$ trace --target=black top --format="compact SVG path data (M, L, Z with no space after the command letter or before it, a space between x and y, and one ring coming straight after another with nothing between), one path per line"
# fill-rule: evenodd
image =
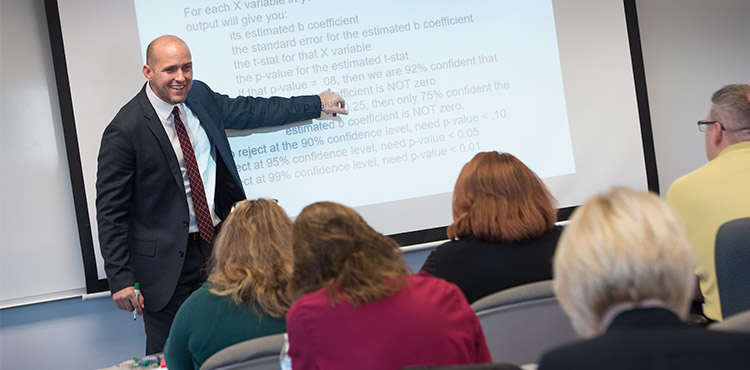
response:
M617 316L604 334L596 338L569 345L550 351L543 356L540 362L539 370L573 369L579 370L630 370L634 369L667 370L717 369L728 370L750 368L750 334L708 330L702 327L685 324L672 312L662 308L647 308L627 311Z
M498 291L529 283L552 279L552 260L557 243L563 228L556 225L537 238L509 244L481 241L472 236L460 240L447 242L433 250L423 265L422 270L456 284L462 291L470 303Z

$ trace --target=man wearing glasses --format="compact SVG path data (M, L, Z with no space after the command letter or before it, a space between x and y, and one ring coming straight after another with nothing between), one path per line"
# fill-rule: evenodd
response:
M714 246L718 228L727 221L750 216L750 84L734 84L723 87L712 95L712 105L706 120L698 121L698 129L705 134L705 149L709 162L692 172L676 180L667 192L667 201L683 219L693 246L696 258L696 273L699 279L701 291L705 300L704 315L712 320L722 320L722 316L714 262Z

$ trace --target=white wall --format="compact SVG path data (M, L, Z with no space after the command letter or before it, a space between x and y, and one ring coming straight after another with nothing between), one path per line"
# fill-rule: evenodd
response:
M2 166L0 173L0 243L4 244L0 251L0 300L4 305L22 297L41 298L51 292L58 292L62 296L81 295L85 286L76 222L73 211L73 202L54 74L51 62L51 51L42 1L3 0L0 4L0 39L2 47L0 54L0 76L2 103L0 107L0 162ZM11 248L4 243L16 243ZM70 288L81 288L71 293Z
M134 321L131 314L117 309L108 297L83 301L79 298L11 308L0 311L0 369L100 369L145 354L145 339L143 321L141 317Z
M0 5L0 134L0 177L0 267L3 277L0 281L0 295L4 303L12 304L19 296L25 301L42 301L69 296L78 298L0 310L0 369L90 369L108 366L145 351L145 338L142 319L134 322L130 314L116 309L108 296L83 302L80 297L85 290L81 252L76 223L48 33L43 0L1 0ZM45 266L44 273L38 273L39 261L53 261ZM7 247L8 241L22 241L22 246ZM31 253L14 254L21 249Z
M735 82L750 82L750 24L750 2L746 0L637 0L661 189L663 194L674 179L705 163L702 136L697 132L695 121L704 118L707 112L710 94L724 84ZM81 263L70 187L64 155L61 122L54 81L44 9L41 1L3 0L0 4L0 22L2 26L0 60L2 101L0 107L2 114L0 137L3 145L15 145L21 150L37 150L18 130L24 127L42 137L38 162L25 163L25 168L50 173L32 185L39 195L21 191L9 198L7 188L0 189L2 214L0 240L24 240L18 236L7 239L8 232L28 236L29 248L40 248L40 254L50 249L48 238L52 237L54 248L66 251L59 263ZM141 319L134 323L128 314L115 309L108 297L91 300L72 299L0 310L0 369L91 369L111 365L143 352L145 344ZM2 268L22 268L34 261L19 261L8 255L0 254ZM28 106L28 116L7 116L9 104ZM1 176L12 176L8 159L3 151ZM51 234L44 224L65 225L61 230ZM48 212L51 208L62 210L60 214ZM53 202L54 207L46 207L44 202Z

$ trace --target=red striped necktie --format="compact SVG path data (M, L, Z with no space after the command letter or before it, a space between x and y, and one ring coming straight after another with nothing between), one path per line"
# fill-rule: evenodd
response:
M203 239L210 243L214 235L214 230L212 218L209 209L202 180L194 152L193 147L185 127L181 120L178 107L176 105L172 112L174 119L175 127L179 140L187 170L192 197L193 206L200 234Z

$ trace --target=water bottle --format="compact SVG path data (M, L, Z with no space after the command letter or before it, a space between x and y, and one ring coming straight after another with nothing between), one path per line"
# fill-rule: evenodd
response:
M291 359L288 355L289 345L288 334L284 332L284 343L281 350L280 355L280 370L292 370L292 363Z

